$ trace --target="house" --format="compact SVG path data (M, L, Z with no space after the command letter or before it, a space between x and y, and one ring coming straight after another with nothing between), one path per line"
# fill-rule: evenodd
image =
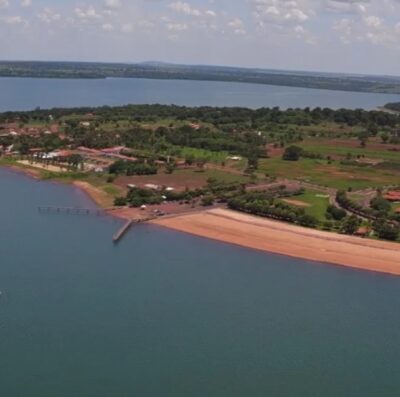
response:
M388 191L384 196L385 199L391 202L395 202L399 201L400 203L400 191Z
M108 155L114 155L119 154L126 148L123 146L116 146L118 147L114 147L101 149L101 152Z
M160 190L160 186L159 185L151 184L148 184L144 185L145 188L153 190Z
M192 129L197 130L201 129L200 128L200 125L195 123L190 123L189 125Z
M67 158L71 156L73 154L69 151L65 150L62 150L54 152L58 158Z
M371 231L368 227L362 226L358 228L358 229L355 233L355 235L360 237L364 237L368 236Z
M81 153L82 152L90 154L99 155L101 154L101 151L94 149L89 148L82 146L78 147L78 149Z

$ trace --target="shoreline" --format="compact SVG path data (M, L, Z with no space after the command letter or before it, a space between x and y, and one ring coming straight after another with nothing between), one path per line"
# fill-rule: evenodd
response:
M61 183L70 185L79 190L85 193L87 197L91 199L95 205L109 214L111 213L110 208L104 205L104 201L109 197L106 197L106 193L87 182L82 180L75 180L71 181L54 178L55 179L46 179L42 178L40 170L36 170L32 168L25 166L21 164L17 165L11 164L0 164L0 167L7 169L34 179L39 181L43 181L55 183Z
M315 230L275 221L225 209L216 209L197 214L190 214L155 220L150 223L178 231L243 247L305 260L339 266L400 276L400 244L376 240L365 239L353 236L343 235Z
M400 276L400 244L333 233L316 230L230 210L218 208L172 215L150 221L149 223L181 232L250 249L277 254L299 259L362 270ZM102 202L104 192L84 181L72 181L70 185L83 192L99 207L108 215L120 219L131 220L132 216L117 208L103 207ZM4 167L36 179L40 179L40 173L29 169L11 165L3 165Z

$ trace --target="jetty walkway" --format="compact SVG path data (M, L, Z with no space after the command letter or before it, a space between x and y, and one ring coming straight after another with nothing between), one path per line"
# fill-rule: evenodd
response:
M46 206L38 206L38 211L42 213L63 213L75 215L101 215L104 213L102 209L92 208L88 208L68 207Z
M118 243L124 236L128 231L134 224L138 224L148 222L156 218L154 217L146 217L148 218L134 219L128 220L121 228L113 237L113 241L114 243Z

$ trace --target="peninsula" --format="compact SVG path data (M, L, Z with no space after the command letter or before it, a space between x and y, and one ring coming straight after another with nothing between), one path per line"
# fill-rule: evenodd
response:
M0 114L0 164L20 169L41 178L63 180L85 190L110 214L129 220L149 220L156 224L197 235L252 248L323 262L400 275L400 121L396 104L389 104L390 112L354 110L264 108L255 110L240 108L185 107L153 105L134 105L115 107L38 110L27 112L9 112Z

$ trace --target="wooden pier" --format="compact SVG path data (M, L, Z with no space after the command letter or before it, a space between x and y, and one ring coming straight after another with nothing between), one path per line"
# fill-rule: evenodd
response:
M38 206L38 211L42 213L62 213L74 215L100 215L104 212L100 209L92 208L87 208L67 207L45 206Z
M134 222L134 220L128 220L123 226L113 237L113 242L116 243L120 241L121 239L126 233L130 228Z
M113 237L113 241L114 243L118 243L128 231L132 226L134 224L138 224L147 222L152 220L156 218L154 217L146 217L148 218L134 219L128 220L122 227Z

